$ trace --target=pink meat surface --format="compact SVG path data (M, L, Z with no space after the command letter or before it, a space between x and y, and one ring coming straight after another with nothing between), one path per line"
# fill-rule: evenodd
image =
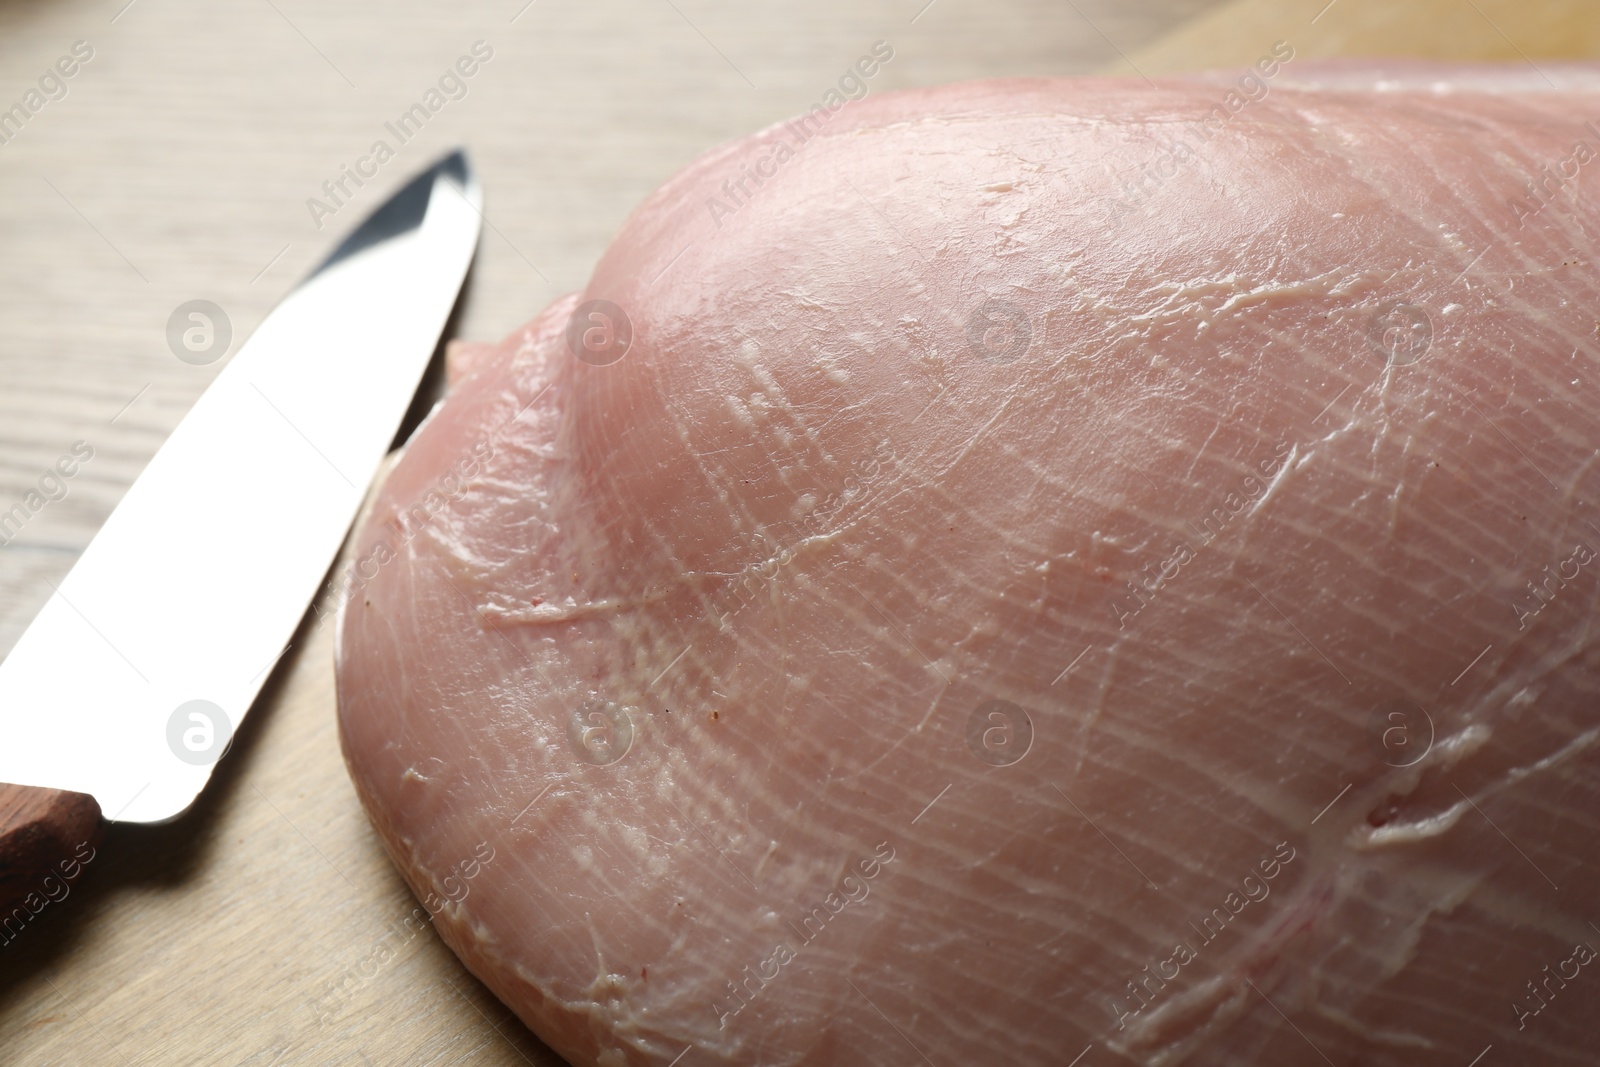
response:
M350 772L383 842L456 954L545 1041L576 1065L1051 1065L1378 1065L1554 1064L1590 1064L1600 1041L1600 748L1600 464L1600 293L1595 270L1600 79L1591 67L1314 69L1278 56L1248 78L1009 80L880 95L710 151L647 199L610 246L588 285L497 346L457 349L452 394L414 436L358 535L338 654L340 725Z

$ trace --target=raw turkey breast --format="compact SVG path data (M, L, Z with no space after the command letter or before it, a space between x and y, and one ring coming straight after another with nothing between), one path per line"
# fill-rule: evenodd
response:
M460 959L573 1065L852 1067L859 1065L1546 1065L1590 1063L1599 1044L1600 648L1594 624L1600 583L1600 292L1595 271L1600 82L1590 67L1313 69L1279 47L1246 73L1167 80L1006 80L885 94L785 123L704 155L648 199L623 227L587 285L498 345L455 349L452 394L413 437L356 538L339 642L339 722L351 776L384 844Z

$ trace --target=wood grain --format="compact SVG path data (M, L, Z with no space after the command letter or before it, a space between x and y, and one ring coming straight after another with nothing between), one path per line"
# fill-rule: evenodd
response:
M1346 56L1371 56L1537 63L1541 59L1600 56L1600 5L1584 0L1320 0L1228 0L1129 57L1147 75L1194 69L1198 66L1241 67L1252 62L1274 42L1281 39L1293 45L1297 59Z

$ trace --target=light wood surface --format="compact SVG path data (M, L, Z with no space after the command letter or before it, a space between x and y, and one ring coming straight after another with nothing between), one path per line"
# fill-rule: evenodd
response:
M488 223L456 331L467 338L498 339L562 292L580 287L612 231L648 191L703 149L805 108L878 38L896 49L872 90L999 75L1243 65L1280 37L1304 55L1368 52L1538 59L1600 50L1600 19L1584 5L1554 0L1336 0L1236 0L1217 6L1205 0L909 0L835 0L747 4L724 0L461 0L448 4L294 0L66 0L0 3L0 108L9 107L81 39L94 53L0 154L0 513L19 501L81 440L94 454L0 551L0 654L9 648L135 475L222 364L189 366L168 351L165 323L179 303L204 297L226 309L238 344L335 238L407 176L454 143L468 144L485 180ZM0 947L0 1063L56 1064L557 1064L557 1060L453 960L380 850L341 766L333 714L331 631L309 618L195 810L167 827L113 827L79 882ZM421 134L320 231L304 204L479 39L495 54Z
M1578 58L1600 56L1600 4L1584 0L1226 0L1149 45L1135 50L1128 59L1147 75L1195 69L1198 64L1223 68L1250 64L1275 40L1289 41L1299 59L1351 56L1397 57L1537 63L1540 58Z

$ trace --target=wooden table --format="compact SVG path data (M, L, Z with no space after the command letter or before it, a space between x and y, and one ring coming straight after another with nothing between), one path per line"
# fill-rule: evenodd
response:
M202 297L222 306L240 340L359 216L442 150L468 144L487 187L487 226L457 329L462 337L496 339L584 280L610 235L641 198L701 150L806 108L878 38L896 49L873 91L985 76L1242 65L1282 37L1303 56L1363 52L1512 58L1600 53L1600 14L1573 0L1335 0L1075 0L785 0L757 5L724 0L463 0L376 5L349 0L38 0L0 5L0 109L20 99L79 40L93 53L0 152L0 513L22 499L57 458L82 441L94 457L0 549L0 655L7 651L145 462L221 366L191 367L167 349L165 323L177 304ZM205 794L189 814L168 827L115 826L79 884L0 949L0 1062L26 1064L558 1064L455 960L426 926L405 921L420 911L378 846L340 763L335 727L329 629L305 624ZM477 40L494 51L467 88L321 229L305 204Z

